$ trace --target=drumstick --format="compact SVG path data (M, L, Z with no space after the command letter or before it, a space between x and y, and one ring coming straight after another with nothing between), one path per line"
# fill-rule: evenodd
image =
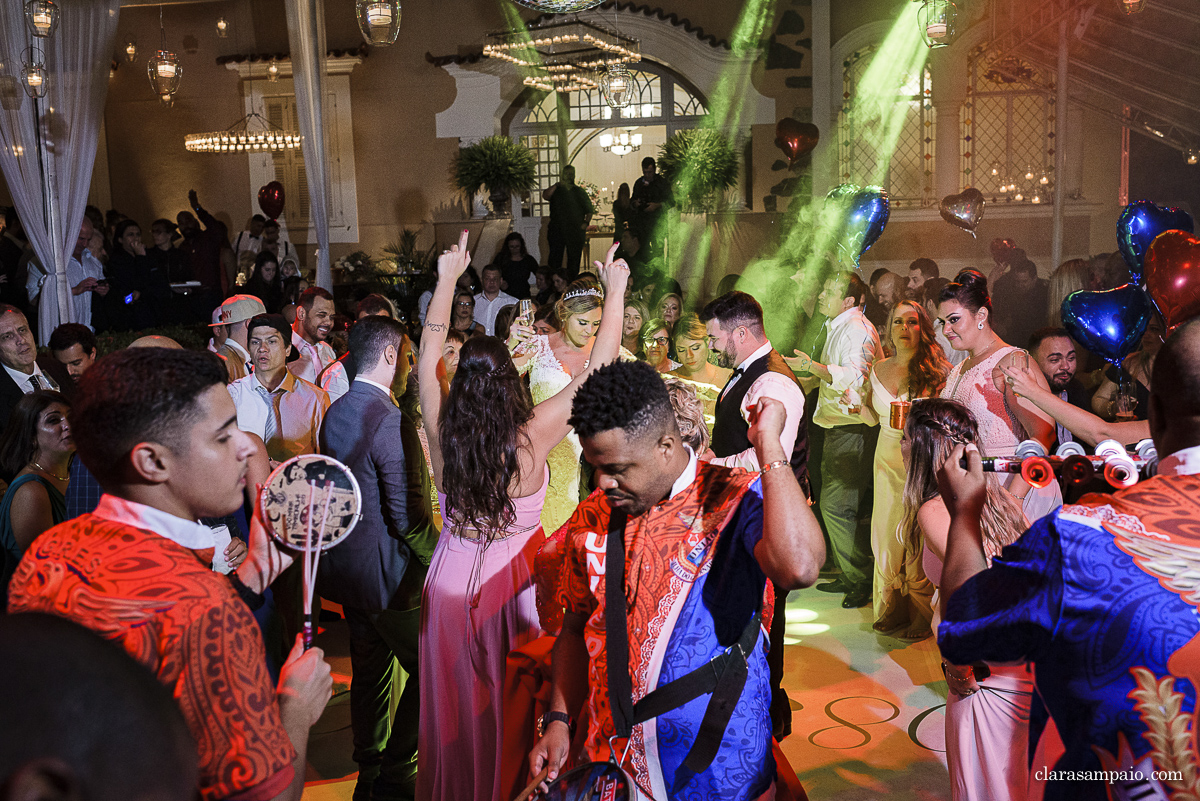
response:
M313 502L316 482L310 481L306 535L303 550L303 590L304 594L303 621L303 642L305 650L311 649L313 642L312 602L310 567L312 559Z
M311 577L307 589L307 602L310 609L315 595L315 585L317 580L320 556L322 552L329 509L334 492L334 481L328 481L326 485L326 497L322 514L322 520L320 530L316 544L311 569Z
M520 792L514 801L525 801L532 796L537 786L543 782L548 775L550 767L549 762L533 780L533 781Z

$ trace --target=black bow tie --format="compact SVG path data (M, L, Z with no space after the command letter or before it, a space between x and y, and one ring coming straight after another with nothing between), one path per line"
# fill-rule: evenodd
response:
M733 372L728 382L726 383L731 383L738 377L746 372L745 367L737 367Z

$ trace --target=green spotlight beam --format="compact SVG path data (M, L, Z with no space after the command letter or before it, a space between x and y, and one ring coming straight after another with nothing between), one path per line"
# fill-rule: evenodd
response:
M904 101L904 84L921 74L929 53L920 36L917 20L918 5L907 2L887 36L881 44L856 89L845 130L821 131L829 144L823 157L830 163L826 174L841 175L837 143L844 136L851 136L851 147L864 147L875 156L873 167L866 174L852 176L851 180L867 185L882 185L886 183L889 167L910 108ZM853 268L840 262L837 250L842 211L823 197L812 197L806 203L794 198L784 218L785 232L775 253L748 265L741 283L762 301L769 317L772 297L767 288L783 274L790 274L800 287L802 296L810 298L818 293L831 270ZM789 348L800 336L794 325L790 337L785 334L776 346Z

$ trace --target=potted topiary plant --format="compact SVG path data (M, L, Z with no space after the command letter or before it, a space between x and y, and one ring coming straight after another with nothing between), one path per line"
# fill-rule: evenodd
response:
M739 163L737 154L728 139L719 132L709 129L686 129L678 132L669 138L661 148L657 163L658 169L672 186L676 201L684 211L706 211L715 209L721 194L737 184Z
M512 193L523 194L532 191L536 186L536 159L528 148L505 136L491 136L461 149L455 158L453 168L455 184L469 199L486 187L490 193L489 199L496 214L502 214Z

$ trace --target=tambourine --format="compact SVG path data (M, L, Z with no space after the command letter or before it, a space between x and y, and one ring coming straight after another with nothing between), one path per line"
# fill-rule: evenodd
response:
M314 626L312 606L320 553L337 545L350 535L361 516L362 495L357 480L349 468L337 460L317 454L305 454L293 458L281 464L272 472L263 488L259 502L264 523L274 538L284 546L303 553L304 605L304 645L306 649L312 646Z

